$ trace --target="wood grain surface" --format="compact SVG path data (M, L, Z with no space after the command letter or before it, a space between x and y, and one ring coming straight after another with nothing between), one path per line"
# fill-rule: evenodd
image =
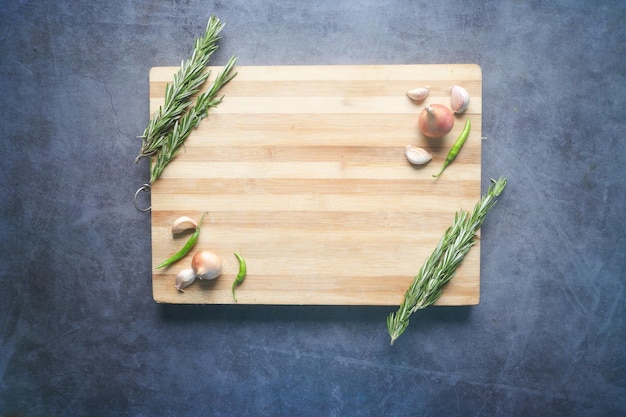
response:
M238 76L221 91L226 97L186 140L185 147L152 186L152 227L153 297L158 303L234 304L230 288L239 268L234 252L242 253L248 264L248 275L236 292L239 304L399 305L414 275L434 248L458 209L471 210L480 197L482 80L481 68L472 64L447 65L237 66ZM467 113L457 117L453 130L444 139L426 139L417 129L417 116L426 104L439 103L449 106L450 85L463 85L472 97ZM438 301L438 305L471 305L480 302L480 245L477 241ZM192 254L201 249L210 249L223 259L224 273L213 281L197 281L183 293L174 288L175 275L189 266ZM207 210L197 247L187 257L163 271L153 267L182 247L189 236L171 237L171 223L182 214L198 219ZM163 104L165 85L171 81L178 67L157 67L150 70L150 114ZM473 127L464 148L440 178L433 178L469 116ZM434 160L422 167L410 166L403 153L408 143L428 149ZM407 89L430 85L430 95L421 103L412 102L404 93ZM212 67L211 81L221 67Z

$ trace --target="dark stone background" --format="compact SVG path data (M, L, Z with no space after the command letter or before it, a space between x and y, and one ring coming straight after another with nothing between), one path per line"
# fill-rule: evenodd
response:
M614 416L626 414L626 217L626 87L626 4L622 1L350 1L336 2L254 1L12 1L3 3L0 46L0 416ZM509 185L482 229L481 305L473 307L435 307L415 314L407 332L390 348L384 320L392 307L160 306L151 299L150 216L134 209L131 196L148 178L148 164L134 165L139 136L148 122L148 71L152 66L177 65L187 57L212 12L226 23L220 48L210 62L221 66L234 53L240 65L389 64L478 63L483 69L483 189L491 177L508 176Z

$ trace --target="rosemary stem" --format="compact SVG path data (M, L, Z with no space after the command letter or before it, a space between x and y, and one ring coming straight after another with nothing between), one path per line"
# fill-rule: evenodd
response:
M141 148L134 162L138 162L143 157L155 155L165 143L167 134L191 104L191 97L198 92L209 76L209 73L204 71L212 54L218 48L217 43L220 38L219 34L225 25L216 16L211 16L209 20L203 37L196 39L193 52L189 58L181 63L181 67L175 75L172 83L166 86L164 103L154 114L141 137L142 141Z
M482 225L488 212L496 204L496 199L505 188L507 180L501 177L497 181L493 180L487 192L475 206L471 214L462 210L456 213L452 224L445 232L434 251L428 256L407 290L402 303L397 311L388 315L387 324L392 346L399 336L405 331L409 324L409 318L412 313L435 303L442 293L445 286L455 274L456 269L460 264L475 242L476 234Z

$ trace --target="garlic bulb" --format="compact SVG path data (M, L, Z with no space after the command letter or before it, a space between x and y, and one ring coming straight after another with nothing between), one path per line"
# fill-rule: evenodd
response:
M453 85L451 89L451 107L454 113L460 114L464 112L467 108L469 104L470 100L470 95L466 89L457 85Z
M195 275L202 280L211 280L219 276L222 272L222 260L214 253L207 250L202 250L195 254L192 259L192 268Z
M176 280L175 287L179 292L184 292L184 288L188 287L195 281L196 275L192 269L184 269L177 275Z
M409 98L416 101L420 101L425 99L428 95L429 91L429 86L424 87L412 89L407 91L406 93Z
M416 147L410 144L405 147L405 154L407 159L411 164L418 165L422 165L427 163L432 159L432 155L422 148Z
M172 227L172 234L175 235L179 234L187 230L196 229L197 227L197 222L193 219L187 216L183 216L178 218L173 222Z

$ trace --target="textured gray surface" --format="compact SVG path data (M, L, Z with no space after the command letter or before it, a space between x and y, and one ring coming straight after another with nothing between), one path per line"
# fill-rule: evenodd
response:
M112 1L101 2L13 1L3 5L0 32L0 278L0 416L179 416L183 415L440 416L609 416L626 414L626 221L626 152L624 108L626 101L626 7L623 1L558 1L546 6L538 1L362 1L297 3L284 1ZM309 64L381 64L478 63L483 69L483 186L490 177L507 176L510 184L483 228L481 305L465 308L432 308L414 315L410 328L391 348L384 321L391 308L354 307L162 306L152 302L150 279L150 218L134 209L131 195L148 177L148 165L132 163L140 142L136 139L148 121L148 71L151 66L176 65L185 58L213 12L226 22L223 41L212 62L221 65L234 53L242 65Z

